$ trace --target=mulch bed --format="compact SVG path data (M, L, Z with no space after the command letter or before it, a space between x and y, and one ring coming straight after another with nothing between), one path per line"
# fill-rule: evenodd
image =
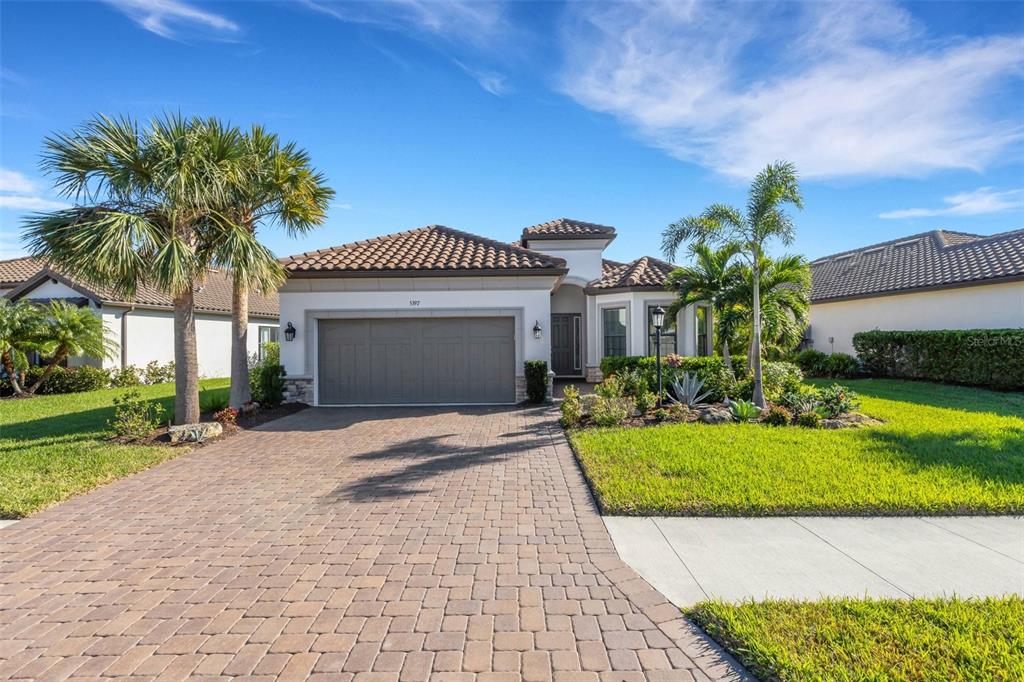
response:
M162 445L170 447L188 446L193 447L201 447L223 440L241 432L254 428L266 423L302 411L310 406L302 403L289 403L270 408L258 408L250 412L238 414L237 423L224 425L222 435L207 439L200 443L191 442L171 443L167 425L161 426L150 436L146 439L125 441L119 439L117 442L141 445ZM214 421L212 412L201 413L200 422Z

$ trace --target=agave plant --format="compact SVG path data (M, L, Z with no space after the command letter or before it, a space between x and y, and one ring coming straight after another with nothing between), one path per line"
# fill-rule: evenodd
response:
M680 378L674 379L671 386L674 396L673 400L687 407L694 407L703 403L710 393L710 391L701 392L704 385L704 380L694 373L684 372Z
M763 410L751 401L741 400L729 401L729 402L730 410L734 419L740 422L749 422L757 420Z

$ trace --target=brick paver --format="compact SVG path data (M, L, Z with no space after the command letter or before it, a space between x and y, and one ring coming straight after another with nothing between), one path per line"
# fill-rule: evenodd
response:
M71 677L141 677L164 680L203 676L343 680L685 680L739 676L729 659L618 558L551 409L389 409L310 409L179 458L43 512L0 532L0 677L56 680Z

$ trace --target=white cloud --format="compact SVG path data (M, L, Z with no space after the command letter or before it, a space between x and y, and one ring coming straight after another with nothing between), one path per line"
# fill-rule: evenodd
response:
M21 193L31 193L36 191L36 184L20 172L4 168L0 168L0 192Z
M0 198L0 208L18 210L45 211L67 208L70 205L64 202L56 201L37 196L9 195L2 195Z
M332 208L336 208L340 210L351 210L352 208L351 203L344 202L346 203L332 203L331 206Z
M995 191L990 187L983 187L976 190L951 195L943 198L943 202L948 205L940 208L914 208L897 210L881 213L878 218L887 219L897 219L948 215L959 216L968 216L997 213L1017 209L1024 208L1024 189L1016 189L1004 191Z
M477 69L470 67L458 60L454 60L455 64L476 80L482 89L491 94L497 96L502 96L509 92L510 88L504 75L497 72Z
M668 2L571 5L563 32L567 60L561 78L561 89L586 107L614 115L632 126L644 140L683 160L694 161L728 176L749 177L771 160L782 158L795 162L804 177L903 176L950 168L981 169L1024 138L1019 116L998 114L1000 87L1023 73L1024 59L1020 35L928 43L907 11L887 3L819 3L767 5Z
M104 0L109 4L121 11L141 27L159 36L170 39L177 39L182 31L187 30L192 33L197 31L207 37L228 38L236 36L241 30L240 26L226 17L203 10L193 5L175 0Z
M382 0L378 2L364 2L344 3L319 0L305 0L304 4L310 8L346 22L368 24L409 33L430 35L458 42L468 42L477 46L486 45L495 35L508 28L502 4L494 2L476 2L469 0Z

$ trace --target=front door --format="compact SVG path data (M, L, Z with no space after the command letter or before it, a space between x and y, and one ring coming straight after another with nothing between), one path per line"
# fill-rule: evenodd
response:
M581 314L577 313L560 314L552 314L551 329L551 345L552 369L557 376L579 375L582 373L581 350Z

